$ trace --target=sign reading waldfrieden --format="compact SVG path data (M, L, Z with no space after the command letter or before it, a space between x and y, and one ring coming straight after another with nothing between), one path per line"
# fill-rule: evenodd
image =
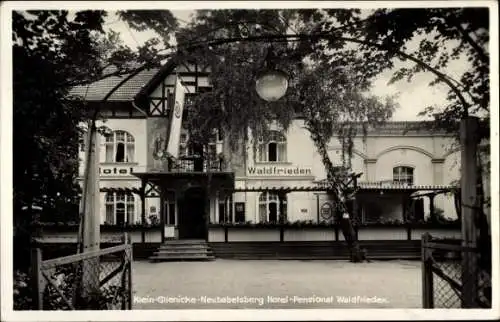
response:
M263 176L299 176L312 175L311 168L308 168L296 166L258 166L254 167L248 167L247 170L248 175Z

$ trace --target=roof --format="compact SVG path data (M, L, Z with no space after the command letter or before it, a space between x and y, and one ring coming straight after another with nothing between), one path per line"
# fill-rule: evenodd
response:
M422 191L443 190L447 190L455 188L455 186L449 185L411 185L396 183L386 184L388 183L372 183L366 182L368 183L359 183L359 188L366 190L397 190L418 191Z
M130 102L135 100L140 107L146 108L144 98L150 94L175 68L175 59L171 59L160 67L143 70L122 84L107 100L111 102ZM76 86L70 91L69 95L81 96L85 101L94 102L102 101L107 94L130 74L126 74L121 76L115 76L109 77L88 85ZM376 127L371 126L367 129L369 133L384 134L394 134L401 135L408 131L414 133L422 132L427 135L431 126L435 122L431 121L388 121ZM444 131L433 131L445 135ZM360 125L359 130L362 130Z
M75 86L69 93L69 95L81 96L85 101L100 101L116 86L130 74L119 76L112 76L88 85ZM155 68L151 69L147 69L140 72L120 86L108 99L108 101L132 101L134 98L149 81L157 74L158 74L159 68Z
M175 59L171 59L160 67L151 68L147 68L129 79L119 86L116 90L107 100L110 101L133 101L139 95L149 95L175 68ZM119 76L111 76L88 85L75 86L68 94L82 97L87 101L102 101L107 94L124 80L133 73L130 73Z

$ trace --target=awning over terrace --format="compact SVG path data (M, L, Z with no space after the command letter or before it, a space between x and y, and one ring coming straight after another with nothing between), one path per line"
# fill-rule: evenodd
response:
M362 182L357 184L361 191L405 191L411 193L421 191L442 191L444 192L451 191L457 187L450 185L411 185L395 183ZM328 191L329 189L328 185L323 182L318 182L320 183L305 185L268 185L264 184L259 186L245 187L239 187L234 190L236 192L256 192L260 191L277 192L321 192Z
M359 183L358 185L361 191L368 191L372 190L381 191L397 191L418 192L420 191L444 192L456 191L457 187L452 185L412 185L392 184L366 183ZM234 192L257 192L261 191L276 192L323 192L329 190L328 186L321 184L314 185L283 185L279 186L273 185L263 185L248 187L239 187L234 189ZM140 189L136 188L109 187L100 188L100 192L113 192L140 193Z
M109 193L114 193L112 192L121 193L133 193L138 194L140 193L140 189L139 188L125 187L101 187L100 190L100 192ZM80 196L82 192L80 189Z

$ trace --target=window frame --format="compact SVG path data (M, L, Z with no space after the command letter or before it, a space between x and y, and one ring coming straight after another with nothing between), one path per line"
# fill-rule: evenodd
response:
M225 198L221 198L221 197L218 193L217 197L216 208L216 212L214 220L219 223L234 223L235 221L235 215L233 209L233 208L235 204L233 195L230 195ZM221 216L221 211L220 213L221 208L222 208L224 212L222 215L222 219Z
M280 223L281 211L281 205L284 204L284 214L288 215L288 197L286 194L281 201L278 193L274 192L265 191L258 195L258 222L263 222L262 219L263 216L262 211L262 206L265 205L265 222L270 222L269 215L269 206L272 202L276 204L276 223ZM288 218L284 218L285 222Z
M284 132L282 131L273 130L269 132L269 139L265 140L262 137L258 140L257 157L258 162L267 163L280 163L287 162L288 158L287 159L288 153L287 138ZM277 161L270 161L270 148L269 148L271 144L274 144L275 146L274 150L276 154L274 158Z
M106 137L104 145L105 145L105 163L134 163L135 157L135 139L133 135L127 131L121 130L116 130ZM117 153L119 144L123 144L124 161L117 161ZM108 156L108 149L111 149L112 153L111 161ZM123 138L119 137L119 136L123 135Z
M218 156L217 149L218 146L222 146L223 142L222 136L221 134L221 130L217 129L214 129L213 132L212 136L209 140L207 148L207 154L208 158L212 161L216 161ZM210 153L214 151L213 155Z
M392 179L393 183L402 184L406 184L411 186L415 184L415 168L411 166L403 165L399 165L401 166L397 166L393 167L393 177Z
M129 225L134 224L137 217L136 215L137 209L136 204L136 199L132 192L107 192L105 195L105 222L111 225L117 225L117 214L118 204L123 204L125 213L124 224ZM108 216L108 207L111 206L112 212L112 223L107 222ZM129 217L132 220L129 223Z
M178 223L178 214L177 216L178 210L177 195L174 190L167 190L166 194L166 198L164 200L164 206L162 210L163 213L164 211L165 219L165 224L169 226L172 226L177 227ZM161 216L163 215L160 211L157 215ZM173 219L173 223L171 222L172 220L170 219ZM173 209L173 214L172 212Z

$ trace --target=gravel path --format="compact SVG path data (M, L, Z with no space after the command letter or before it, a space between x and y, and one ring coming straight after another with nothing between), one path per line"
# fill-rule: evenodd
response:
M170 262L150 263L146 261L134 261L133 272L134 296L133 309L193 309L276 308L291 308L295 309L314 308L421 308L421 274L420 261L380 261L356 264L342 261L250 260L228 260L218 259L211 262Z

